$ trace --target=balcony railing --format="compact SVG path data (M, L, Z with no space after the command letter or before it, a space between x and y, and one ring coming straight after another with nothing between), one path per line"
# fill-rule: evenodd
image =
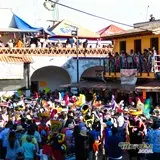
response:
M50 56L48 55L54 56L52 55L63 56L73 56L73 57L77 55L77 53L80 57L97 56L107 56L110 51L111 53L111 50L107 48L76 48L78 49L74 48L0 48L0 54L7 55L14 55L12 54L21 55L29 55L33 56L38 55Z
M121 69L138 69L136 70L140 73L158 72L160 71L160 57L159 55L152 57L148 59L146 59L142 54L141 56L133 57L132 56L122 57L121 56L117 57L106 58L104 64L105 72L120 72Z

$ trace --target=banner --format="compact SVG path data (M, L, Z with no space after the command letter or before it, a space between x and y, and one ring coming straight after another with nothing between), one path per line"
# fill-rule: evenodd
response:
M1 70L0 75L0 79L23 79L24 77L24 68L23 63L14 63L0 62L0 68Z
M135 85L137 81L137 69L121 69L120 72L121 78L120 76L121 84L124 85Z

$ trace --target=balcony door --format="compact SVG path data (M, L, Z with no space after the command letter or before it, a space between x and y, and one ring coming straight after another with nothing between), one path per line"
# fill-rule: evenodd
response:
M134 40L134 49L135 53L139 53L140 52L141 54L141 39L136 39L138 40Z
M154 46L156 50L158 53L159 47L158 43L159 45L159 41L158 37L154 38L151 38L150 41L150 48L152 49Z
M120 53L122 51L126 52L126 41L120 41Z

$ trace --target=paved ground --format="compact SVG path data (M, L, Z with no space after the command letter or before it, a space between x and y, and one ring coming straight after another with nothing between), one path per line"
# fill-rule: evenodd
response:
M123 157L123 160L129 160L129 156L127 152L126 151ZM109 159L105 159L103 156L103 154L99 154L98 159L96 160L107 160ZM74 156L72 157L67 158L69 159L64 159L67 160L76 160ZM142 158L140 159L142 160L148 160L144 158L144 157ZM130 160L137 160L137 158L133 158Z

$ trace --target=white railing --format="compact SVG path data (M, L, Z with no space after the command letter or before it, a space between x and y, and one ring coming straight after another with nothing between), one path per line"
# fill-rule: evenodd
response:
M155 73L160 72L160 55L156 55L154 59L153 68Z

